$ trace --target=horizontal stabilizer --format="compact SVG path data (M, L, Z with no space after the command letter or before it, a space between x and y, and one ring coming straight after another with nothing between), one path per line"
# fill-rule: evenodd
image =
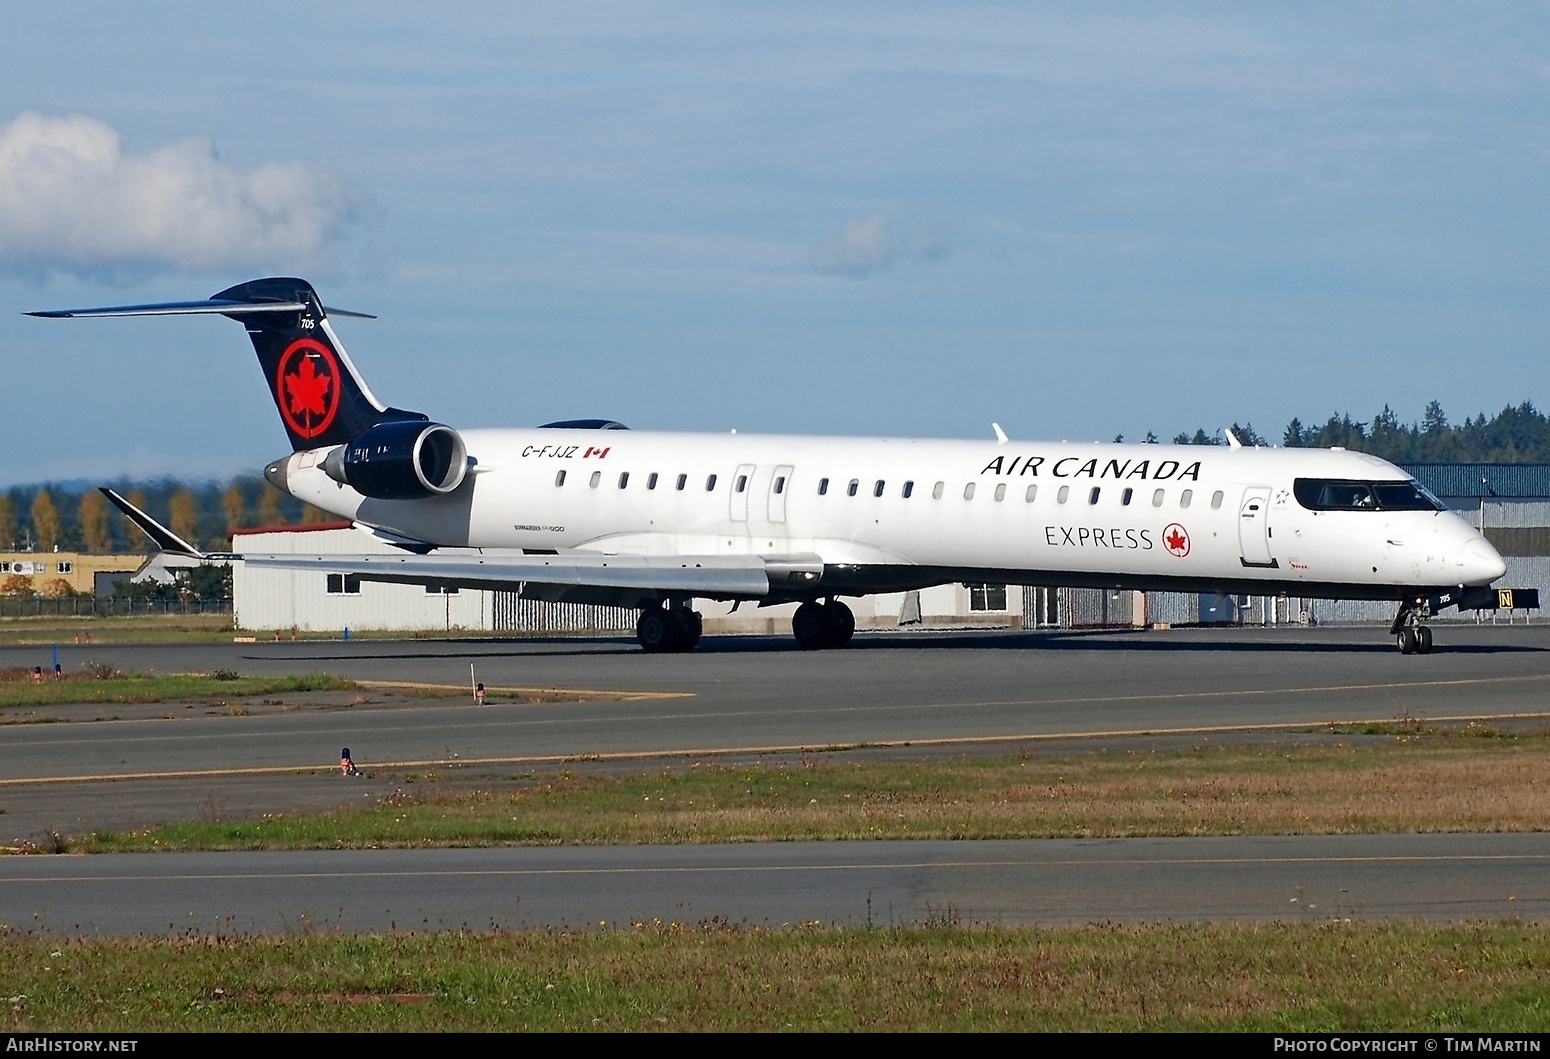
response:
M294 301L255 302L224 299L204 299L195 301L28 312L24 315L45 318L72 318L215 314L230 315L249 315L257 313L296 313L308 308L307 303ZM372 315L325 307L323 311L329 315L369 319L376 319Z

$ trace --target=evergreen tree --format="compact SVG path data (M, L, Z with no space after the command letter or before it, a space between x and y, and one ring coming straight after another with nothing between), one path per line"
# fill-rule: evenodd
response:
M1232 433L1242 445L1251 447L1268 445L1267 441L1255 431L1251 422L1240 425L1234 422L1231 428Z

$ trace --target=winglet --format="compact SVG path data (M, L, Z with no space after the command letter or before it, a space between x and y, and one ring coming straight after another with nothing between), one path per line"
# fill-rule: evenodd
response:
M1223 428L1223 432L1230 448L1236 449L1242 447L1242 444L1230 428Z
M997 439L998 444L1006 444L1009 439L999 423L993 422L992 426Z
M100 487L100 492L164 552L205 560L215 558L214 554L201 551L158 522L110 488Z

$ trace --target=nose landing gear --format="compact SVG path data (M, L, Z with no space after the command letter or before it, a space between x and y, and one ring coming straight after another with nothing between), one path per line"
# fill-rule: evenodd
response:
M1429 600L1406 600L1401 604L1390 631L1396 638L1396 644L1401 654L1430 654L1433 647L1432 630L1423 622L1432 615Z

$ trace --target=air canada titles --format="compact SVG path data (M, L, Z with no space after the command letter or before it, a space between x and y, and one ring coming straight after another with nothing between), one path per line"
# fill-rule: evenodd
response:
M1156 481L1169 480L1199 480L1202 461L1184 462L1172 459L1129 460L1089 458L1084 460L1081 456L1063 457L1052 462L1043 456L996 456L979 473L1013 477L1038 477L1042 467L1049 477L1128 480L1135 479Z

